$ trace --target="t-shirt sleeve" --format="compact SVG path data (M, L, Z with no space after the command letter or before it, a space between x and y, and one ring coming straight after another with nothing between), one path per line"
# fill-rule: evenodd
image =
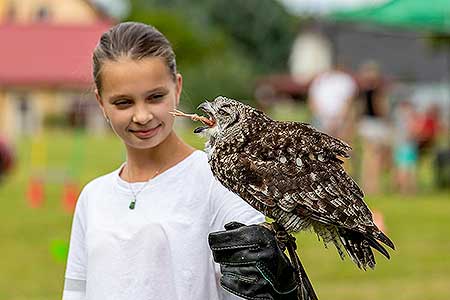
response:
M77 280L73 279L65 278L63 295L62 300L86 300L86 281L84 280Z
M210 188L210 196L212 211L212 215L210 227L212 231L224 230L224 225L232 221L236 221L248 225L261 223L265 221L265 217L241 198L223 186L220 182L213 178Z
M72 224L68 257L66 268L63 296L63 300L85 300L87 262L86 241L86 209L87 202L86 191L84 188L77 202Z
M210 227L210 232L224 230L224 225L232 221L236 221L248 225L261 223L265 221L265 217L241 198L226 188L215 179L213 179L210 188L210 196L212 211L212 217ZM219 299L224 300L237 300L242 298L234 295L222 288L219 288ZM220 277L220 265L215 262L214 267L217 278Z

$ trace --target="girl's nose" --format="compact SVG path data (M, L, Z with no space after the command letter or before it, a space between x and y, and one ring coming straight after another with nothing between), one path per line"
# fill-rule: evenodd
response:
M147 124L147 123L153 119L153 115L149 109L147 108L140 108L138 107L135 111L133 116L132 119L133 122L136 123L143 125Z

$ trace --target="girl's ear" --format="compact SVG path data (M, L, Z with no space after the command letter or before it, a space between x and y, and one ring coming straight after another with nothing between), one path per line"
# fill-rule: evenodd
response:
M107 117L104 109L104 105L101 97L98 91L98 89L95 89L95 92L96 100L100 107L105 117L106 119Z
M96 88L94 92L96 97L96 99L98 103L102 108L103 106L103 105L101 97L97 88Z
M176 76L176 107L178 107L180 101L180 97L182 89L182 82L183 84L182 75L179 73L177 73Z

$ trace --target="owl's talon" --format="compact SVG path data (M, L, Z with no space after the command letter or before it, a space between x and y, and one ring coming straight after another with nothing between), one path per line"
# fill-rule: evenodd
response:
M257 224L268 229L271 231L272 231L276 232L275 231L271 223L266 222L262 222L264 223Z
M259 224L259 225L268 229L273 232L274 232L276 239L281 249L284 251L289 244L290 246L296 250L297 248L296 242L296 238L291 234L286 231L282 226L275 222L270 223L266 222L264 222Z

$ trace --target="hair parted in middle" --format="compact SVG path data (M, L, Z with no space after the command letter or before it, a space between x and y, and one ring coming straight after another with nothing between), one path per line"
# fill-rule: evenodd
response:
M122 57L128 57L135 60L139 60L150 57L160 57L164 59L171 75L175 82L177 72L175 54L169 41L164 35L153 26L136 22L124 22L116 25L102 35L93 53L93 75L95 84L99 94L101 94L102 83L101 80L101 67L105 61L116 61Z

